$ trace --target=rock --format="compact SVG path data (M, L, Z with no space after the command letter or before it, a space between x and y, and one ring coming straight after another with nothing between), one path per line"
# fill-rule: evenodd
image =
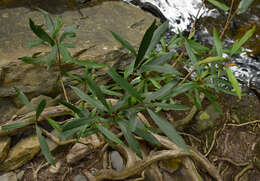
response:
M84 176L80 174L76 175L74 178L73 176L73 181L88 181L88 179Z
M54 99L48 96L41 95L37 97L31 99L30 104L31 102L32 106L36 108L40 103L41 101L46 100L46 106L44 107L48 107L57 105L61 97L59 96L58 96ZM25 114L31 111L28 107L24 105L23 107L16 112L16 115L20 115ZM21 102L20 98L19 101L20 102Z
M94 134L87 137L83 138L80 139L84 140L85 143L89 143L88 144L76 143L71 149L67 155L66 158L67 163L72 164L82 159L92 152L95 148L99 147L102 143L101 141L96 134Z
M3 181L17 181L16 173L14 172L9 172L5 174L0 176L0 180Z
M124 166L124 161L121 155L118 151L113 150L113 151L110 152L110 159L113 170L114 169L117 171L122 171L124 169L125 165Z
M22 180L23 177L25 172L26 171L22 170L21 171L17 173L17 179L18 181Z
M4 136L6 137L0 137L0 164L5 160L8 154L11 142L11 137L10 137Z
M32 48L28 48L27 44L32 41L37 40L37 38L30 30L28 24L28 19L32 18L36 24L40 24L44 23L44 17L40 12L28 9L24 7L15 7L8 9L1 9L1 13L8 15L0 18L0 24L6 24L0 27L1 36L0 47L0 85L0 103L2 98L7 98L5 105L9 105L8 110L13 110L8 112L0 106L0 117L6 116L6 118L0 121L0 124L7 122L14 112L15 106L14 104L16 93L13 87L17 87L27 95L29 99L41 95L47 95L53 97L57 96L61 92L60 87L57 83L58 75L58 69L56 65L47 70L45 65L33 64L26 64L16 58L21 57L30 56L37 52L41 52L45 53L51 50L45 46L41 46ZM71 44L75 42L76 48L71 50L72 55L84 49L87 49L78 58L82 60L89 60L89 59L114 66L124 67L134 57L127 51L121 49L121 44L116 41L108 30L112 30L130 42L135 47L139 44L145 31L151 24L155 18L151 15L139 9L122 2L116 1L101 2L98 5L81 9L82 14L89 18L82 19L77 10L61 11L64 4L51 5L46 6L49 11L62 16L66 26L75 23L79 25L76 38L69 40ZM79 66L68 65L64 68L67 72L74 70L79 69ZM100 73L102 80L106 79L103 72ZM51 1L52 4L61 3L61 1ZM66 88L69 83L65 82ZM46 5L44 0L41 3ZM80 72L83 73L84 69Z
M31 135L33 136L29 136L21 140L13 147L11 149L7 157L1 165L0 163L0 171L8 171L16 169L20 167L29 161L40 151L40 147L37 136L35 135Z
M205 111L202 111L198 113L196 117L195 116L196 121L195 126L194 124L193 128L196 132L201 133L201 132L212 128L216 125L216 121L221 115L220 113L216 111L213 105L210 105L206 107Z

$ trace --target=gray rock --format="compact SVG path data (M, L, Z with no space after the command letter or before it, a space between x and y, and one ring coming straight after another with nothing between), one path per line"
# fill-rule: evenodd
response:
M124 161L121 155L118 151L113 150L113 151L110 152L110 159L113 170L114 169L117 171L122 171L124 169L125 165L124 166Z
M16 173L14 172L7 172L9 173L5 173L5 174L0 176L0 181L17 181Z
M193 127L194 130L199 133L206 130L213 128L216 124L216 120L221 116L219 112L216 111L213 105L209 105L205 110L198 113L195 118L196 120L196 122L194 126Z
M74 178L73 176L73 181L88 181L88 179L84 176L80 174L76 175Z

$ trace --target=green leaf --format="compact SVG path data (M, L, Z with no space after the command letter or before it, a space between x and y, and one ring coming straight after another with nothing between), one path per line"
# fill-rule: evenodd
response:
M74 91L80 98L84 100L91 105L101 110L106 111L106 109L103 104L99 101L94 99L88 95L86 94L82 91L76 87L72 86L71 87Z
M37 46L44 43L45 41L41 39L39 40L37 40L29 43L28 46L30 48Z
M56 121L50 118L47 118L47 120L52 127L57 131L60 133L62 132L62 129L58 123L56 123Z
M96 118L98 117L90 117L92 118L85 117L81 117L83 118L76 119L66 123L63 125L62 126L63 131L65 131L79 127L83 126L88 125L92 122L98 119Z
M57 53L58 53L57 49L57 45L53 46L53 48L52 46L51 51L48 57L48 61L47 64L48 68L50 68L52 64L56 61L57 57Z
M223 57L207 57L207 58L200 61L196 63L198 65L208 63L212 63L213 62L225 60L225 58Z
M225 68L227 75L228 78L232 85L235 90L236 93L239 98L240 100L242 96L242 95L240 87L238 82L231 70L230 71L229 67L226 66Z
M156 82L158 81L152 78L148 78L149 82L150 80L151 82L156 88L160 89L162 87L159 82Z
M194 53L204 53L210 49L204 46L200 43L196 42L196 40L189 39L187 40L190 46Z
M87 74L85 77L85 78L88 85L91 91L101 102L107 109L108 110L110 110L110 106L108 104L103 93L99 87L97 85Z
M171 60L174 54L173 52L168 52L170 53L165 53L156 57L149 62L143 65L141 68L142 70L142 67L149 65L159 65L164 64Z
M159 98L164 96L168 94L171 90L178 82L176 81L172 81L170 82L165 85L160 89L145 96L145 100L143 101L148 102L149 102L153 100L159 99Z
M213 34L215 46L216 46L217 54L219 57L222 57L223 53L222 43L217 32L216 28L214 26L213 30Z
M55 39L58 37L60 29L63 27L64 23L62 20L62 18L59 14L58 16L55 16L54 21L54 26L55 28L52 32L52 38Z
M131 75L133 73L134 69L135 61L132 61L126 68L124 72L124 78L128 78L130 74Z
M66 140L67 139L73 137L73 135L79 131L80 131L81 127L76 127L78 128L71 129L63 132L59 135L59 139L62 141Z
M100 86L100 88L104 94L112 96L115 96L120 97L124 95L118 92L107 89L105 86Z
M146 31L141 42L141 44L138 51L137 57L135 62L135 66L133 67L136 67L140 65L141 64L144 57L146 53L148 48L149 48L151 40L152 40L153 34L156 29L156 22L154 19L154 22L152 24Z
M40 57L34 58L25 56L25 57L18 58L18 59L23 61L24 62L29 64L33 64L41 62L47 62L48 60L48 59L44 57Z
M227 5L216 0L208 0L210 3L214 5L220 9L224 11L228 11L229 9L229 7Z
M36 112L36 121L37 121L40 115L44 109L46 105L46 100L42 100L38 106L37 105Z
M160 146L160 143L152 134L145 130L140 128L136 128L136 130L134 132L135 134L141 137L145 140L151 143L157 145L155 146Z
M149 114L156 124L163 132L166 136L178 146L188 152L190 152L188 147L183 139L177 132L175 128L169 122L152 111L153 110L148 109L147 110Z
M142 154L140 150L139 144L135 138L132 134L127 127L127 125L126 125L121 121L119 121L118 124L125 138L129 145L137 155L138 157L142 158Z
M76 33L75 32L77 31L78 27L78 25L74 24L71 25L65 28L63 33L62 34L60 38L60 42L62 42L65 38L70 37L71 38L76 37Z
M146 56L149 56L150 52L152 52L157 44L159 43L161 38L165 33L167 30L169 26L169 20L166 21L157 28L154 32L151 40L149 44L149 46L146 52Z
M127 41L120 37L119 35L112 31L110 31L115 39L122 44L122 46L126 48L136 57L137 57L137 54L135 50L131 44Z
M64 61L66 62L70 62L74 59L73 58L70 53L67 49L66 47L59 43L58 44L58 48L60 52L60 53L62 56Z
M249 7L254 1L255 0L241 0L239 4L237 13L238 15L243 13L246 12L246 11Z
M109 139L114 142L123 146L125 146L125 145L114 133L110 131L106 128L101 125L102 124L97 124L97 127L102 134Z
M136 111L132 112L131 112L129 116L129 118L128 127L131 132L134 132L135 131L137 127L138 121L136 113Z
M69 108L70 109L80 117L84 117L85 116L80 109L71 104L61 100L60 103L65 106Z
M72 62L79 65L84 66L87 68L91 69L92 68L101 68L106 67L106 65L97 63L90 61L80 61L76 59Z
M74 44L64 43L62 45L67 48L75 48L76 46Z
M50 151L47 143L45 139L42 135L42 133L40 129L36 123L35 127L36 125L36 132L40 145L42 152L45 158L48 162L54 166L56 165L52 155Z
M44 9L39 8L35 8L38 10L43 14L45 18L46 24L50 33L52 33L54 29L54 24L52 19L48 12L43 10Z
M254 33L256 28L255 24L252 29L248 30L242 38L238 41L237 41L234 43L230 53L230 57L231 56L239 51L240 47L245 43L246 43L246 42Z
M33 123L31 122L21 122L17 123L4 125L2 126L2 130L11 130L21 128L29 125Z
M142 99L140 95L134 87L125 79L118 74L113 68L109 68L109 69L108 73L117 84L121 86L120 87L126 91L132 96L136 98L139 102L142 102Z
M191 109L187 106L179 104L175 104L161 103L150 103L148 104L147 105L147 106L152 107L159 107L164 109L173 110L186 110Z
M28 108L32 111L36 110L35 109L29 101L28 99L23 92L18 89L19 88L14 87L15 90L18 95L18 97L27 108Z
M191 47L189 41L185 39L185 47L189 57L191 61L195 67L197 73L198 75L200 71L200 67L195 63L197 63L197 59L193 52Z
M141 71L143 72L150 71L154 71L165 74L169 74L177 76L182 76L182 74L177 70L170 65L146 65L142 67Z
M35 25L33 21L31 21L33 20L29 18L29 24L31 29L34 33L37 36L44 41L48 42L52 47L55 43L53 39L51 39L51 37L40 27L42 26L39 26Z

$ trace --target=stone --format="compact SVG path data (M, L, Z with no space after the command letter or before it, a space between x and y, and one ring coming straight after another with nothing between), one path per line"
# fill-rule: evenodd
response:
M35 135L31 135L19 141L16 145L11 148L7 157L0 165L0 171L8 171L16 169L20 167L29 161L40 151L40 147L37 136Z
M84 176L80 174L76 175L74 178L73 176L73 181L88 181L88 179Z
M4 137L0 137L0 164L5 160L8 154L11 142L11 137L6 136Z
M7 172L9 173L5 173L5 174L0 176L0 181L17 181L16 173L14 172Z
M112 30L128 41L136 48L139 44L145 31L152 23L155 18L151 14L144 12L140 9L131 6L123 2L115 1L108 1L97 3L97 5L80 9L83 15L89 18L82 18L77 10L61 10L64 6L64 1L50 1L48 0L39 2L50 12L62 16L66 26L75 23L79 25L76 38L68 40L75 44L76 48L70 50L72 55L86 49L77 57L81 60L92 60L118 67L124 68L127 63L135 57L127 51L122 49L122 45L116 41L108 30ZM36 24L40 24L44 23L44 16L39 12L23 7L1 8L1 15L8 14L8 16L0 16L0 24L6 24L0 27L1 38L0 45L0 105L1 105L1 98L6 98L5 106L0 106L0 115L1 119L4 115L6 119L0 120L0 124L7 122L11 118L14 113L15 105L16 93L13 87L17 87L27 95L29 99L40 95L44 95L54 97L58 95L61 91L59 84L57 84L58 74L58 69L57 64L47 70L45 65L37 64L26 64L16 58L21 57L30 56L37 52L45 53L51 51L45 46L41 46L30 48L26 45L30 42L39 39L30 31L27 19L32 18ZM67 65L64 69L68 72L79 69L79 66ZM105 81L104 70L99 74L101 79ZM5 111L8 104L8 109L13 111ZM82 68L80 73L84 73L84 68ZM67 88L70 82L65 82Z
M87 144L77 143L73 145L73 146L70 150L66 157L66 159L67 163L72 164L84 158L94 150L99 147L102 143L101 141L96 134L94 134L87 137L83 138L80 139L84 140L85 143L89 143Z
M113 170L114 169L117 171L121 171L125 168L124 161L121 155L118 151L114 150L112 151L111 151L109 155L110 155L110 159Z
M195 118L196 119L196 123L194 124L192 128L197 132L200 133L203 131L213 128L216 124L216 121L219 117L220 119L221 114L215 110L214 106L212 105L210 105L206 107L205 111L202 111L197 114Z

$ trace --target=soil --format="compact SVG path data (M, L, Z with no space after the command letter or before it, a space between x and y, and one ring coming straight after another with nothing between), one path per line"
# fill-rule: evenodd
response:
M185 135L183 136L187 144L191 145L199 150L204 155L209 149L214 139L214 145L207 157L219 170L225 181L235 180L233 178L256 157L260 157L260 151L255 148L260 142L260 123L250 124L243 126L234 126L234 124L240 124L258 120L260 120L260 100L255 96L244 96L241 101L238 101L236 97L225 95L219 95L219 103L223 111L223 113L215 128L203 132L199 134L194 132L189 127L184 130L185 133L192 135L198 138L200 142L195 140L190 136ZM63 160L59 173L55 174L50 174L49 170L49 165L41 168L38 173L38 181L69 181L74 180L74 177L79 174L84 175L83 170L87 168L93 172L95 172L99 169L101 165L96 163L94 167L90 168L89 167L93 161L94 162L97 157L98 151L89 155L89 156L73 165L67 165L64 159L70 147L68 146L55 151L54 156L59 160ZM44 163L46 163L45 159L39 155L30 162L21 168L16 170L17 173L23 170L24 174L22 181L35 181L34 172ZM254 167L247 171L240 179L240 181L260 181L260 170ZM186 112L182 112L178 111L178 115L174 112L169 113L176 115L178 119L185 116ZM201 174L204 180L213 180L207 175L201 169ZM205 99L203 107L210 103ZM217 133L215 139L214 138L214 133Z

